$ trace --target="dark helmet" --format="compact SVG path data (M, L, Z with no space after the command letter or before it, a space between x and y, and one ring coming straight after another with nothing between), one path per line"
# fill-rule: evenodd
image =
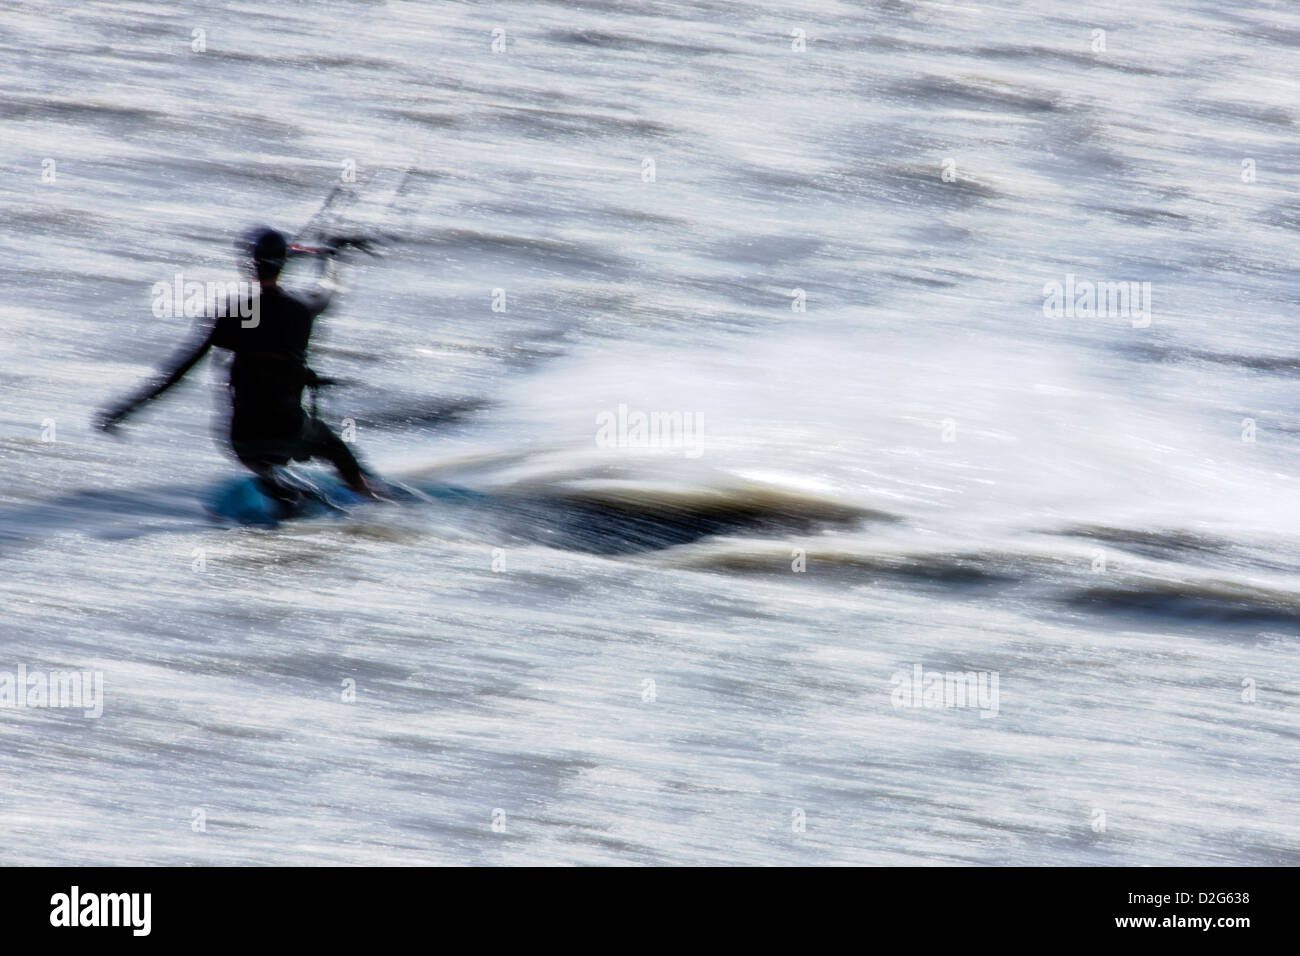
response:
M285 236L278 231L267 227L257 227L247 233L245 239L248 252L256 265L269 271L277 271L283 267L288 251L288 243Z

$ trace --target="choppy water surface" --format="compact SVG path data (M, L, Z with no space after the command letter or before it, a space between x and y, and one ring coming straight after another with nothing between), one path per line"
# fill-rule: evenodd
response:
M0 600L0 673L76 669L103 674L102 717L74 709L0 708L0 858L9 863L1298 863L1296 642L1300 637L1300 334L1294 326L1298 11L1285 3L619 3L49 3L0 9ZM88 427L93 409L124 393L187 339L189 321L151 314L154 282L234 278L233 238L259 220L292 230L309 218L350 160L359 180L348 222L388 239L381 259L354 258L317 338L315 366L352 383L326 396L327 417L356 423L358 446L380 470L446 493L428 507L386 508L269 531L214 526L199 502L237 468L211 439L219 373L208 365L111 440ZM927 708L928 675L975 673L983 697ZM636 414L679 415L690 440L636 448ZM1079 289L1137 283L1128 313L1090 314ZM1074 290L1071 309L1045 316L1050 283Z

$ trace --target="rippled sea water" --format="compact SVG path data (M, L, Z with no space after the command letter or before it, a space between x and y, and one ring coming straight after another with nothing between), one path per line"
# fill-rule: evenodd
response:
M74 670L103 675L102 716L74 708L0 707L0 859L7 863L273 864L1297 864L1297 641L1300 637L1300 332L1295 331L1299 10L1285 3L580 2L68 3L35 0L0 8L0 705L7 673ZM237 278L233 240L257 221L295 231L353 170L346 224L384 240L382 256L347 259L344 291L319 324L313 365L348 382L323 396L323 411L380 471L437 493L433 502L257 530L214 524L201 501L239 468L213 439L221 370L209 362L112 440L89 427L95 410L132 389L192 334L190 319L152 314L154 283ZM654 447L637 447L638 413L683 424ZM977 675L964 698L944 674ZM1052 314L1054 282L1075 306Z

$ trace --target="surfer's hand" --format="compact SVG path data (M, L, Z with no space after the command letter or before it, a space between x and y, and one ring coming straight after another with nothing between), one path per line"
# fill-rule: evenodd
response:
M114 434L118 426L125 418L130 410L129 406L120 406L110 409L101 410L97 413L94 424L96 428L106 433Z

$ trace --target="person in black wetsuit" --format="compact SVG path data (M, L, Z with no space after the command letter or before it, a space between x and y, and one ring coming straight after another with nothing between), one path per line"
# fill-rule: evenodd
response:
M302 490L279 471L290 462L319 458L329 460L352 489L371 498L377 496L371 478L345 443L318 418L302 410L303 389L323 382L307 364L307 353L315 317L328 306L332 291L333 246L308 250L324 257L326 272L318 292L290 295L277 282L291 247L278 231L262 228L249 235L252 266L260 288L250 319L242 317L239 309L225 309L196 346L182 354L161 379L137 395L101 413L96 424L109 433L129 415L176 384L213 346L234 353L228 382L233 411L230 426L230 442L237 459L257 476L265 492L288 507L302 495Z

